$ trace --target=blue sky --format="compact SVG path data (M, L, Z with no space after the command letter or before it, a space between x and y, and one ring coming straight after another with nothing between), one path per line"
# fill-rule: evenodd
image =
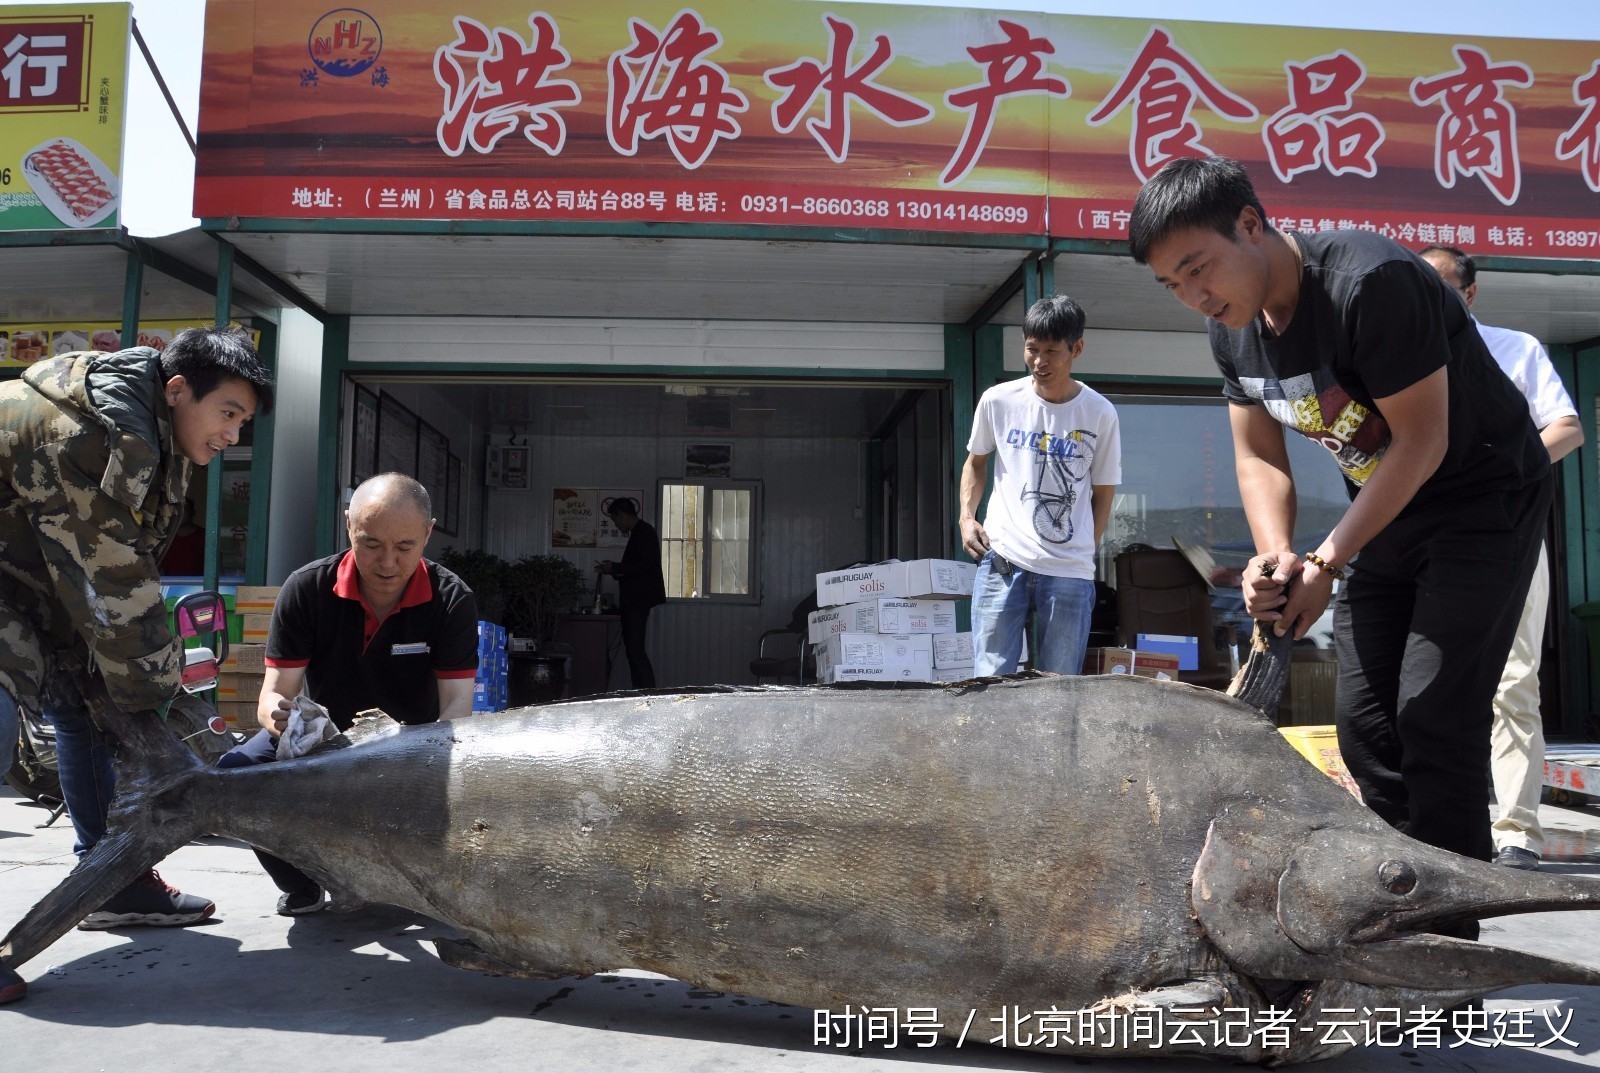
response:
M1340 0L1336 3L1290 5L1260 0L1215 0L1203 5L1190 0L1118 0L1114 3L1088 0L1035 0L1030 4L1005 0L964 0L960 4L930 5L920 0L871 0L880 3L1059 12L1073 14L1383 30L1414 33L1448 31L1459 35L1600 40L1600 0ZM135 234L149 237L190 227L194 161L144 62L135 55L132 62L123 190L123 223ZM205 0L134 0L134 16L192 131L196 122ZM469 12L471 0L457 0L456 7ZM856 0L827 0L841 8ZM36 3L68 3L75 0L32 0ZM530 11L540 7L538 0L530 0Z

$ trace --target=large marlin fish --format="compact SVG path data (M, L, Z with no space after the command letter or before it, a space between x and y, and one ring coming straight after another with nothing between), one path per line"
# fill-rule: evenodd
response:
M1183 684L1110 676L1003 681L894 692L829 689L613 697L385 731L297 760L245 770L206 770L156 726L107 713L124 744L124 773L108 839L0 942L4 964L20 966L158 857L203 832L240 837L292 861L320 880L342 905L392 902L453 925L465 939L440 944L441 957L461 966L547 978L636 966L700 986L830 1011L868 1008L931 1011L949 1035L1013 1023L1006 1043L1088 1053L1204 1054L1275 1063L1330 1057L1362 1035L1324 1026L1439 1009L1509 986L1535 982L1600 984L1594 969L1434 934L1452 923L1507 913L1600 907L1600 882L1500 868L1431 848L1397 833L1304 761L1251 704ZM1241 1020L1218 1032L1215 1011ZM1043 1013L1059 1031L1039 1033Z

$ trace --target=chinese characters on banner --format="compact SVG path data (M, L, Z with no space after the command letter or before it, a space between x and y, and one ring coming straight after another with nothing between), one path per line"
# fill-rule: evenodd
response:
M0 231L112 228L117 227L131 6L126 3L0 6Z
M790 0L708 0L675 9L644 0L598 0L579 9L503 0L396 0L376 14L297 0L274 0L270 20L253 15L261 0L215 0L209 7L196 211L200 216L773 224L1121 238L1137 186L1173 157L1219 152L1247 161L1268 210L1299 226L1361 228L1454 242L1485 252L1567 256L1600 246L1600 43L1490 39L851 4L848 17ZM211 77L242 63L252 77Z

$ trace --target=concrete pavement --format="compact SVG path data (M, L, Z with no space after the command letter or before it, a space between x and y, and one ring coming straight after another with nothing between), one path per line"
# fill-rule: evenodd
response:
M544 982L507 979L449 968L437 960L427 939L450 931L425 918L389 906L288 920L273 913L277 892L242 843L210 838L182 847L161 866L163 875L182 889L217 901L218 918L193 928L70 933L21 969L32 990L26 1001L0 1008L0 1068L9 1073L172 1073L176 1070L305 1071L602 1071L648 1069L653 1073L732 1073L774 1070L826 1073L912 1069L1058 1071L1089 1061L1010 1051L979 1044L837 1050L813 1045L812 1011L695 989L636 971ZM1485 1004L1502 1025L1528 1010L1540 1039L1552 1024L1576 1044L1537 1049L1477 1046L1361 1048L1320 1067L1331 1071L1390 1070L1560 1071L1575 1066L1600 1067L1600 989L1545 986L1505 991ZM33 829L46 815L6 788L0 790L0 928L7 928L71 869L71 829L65 820L46 830ZM1600 965L1600 912L1519 916L1485 923L1484 940ZM1600 810L1544 807L1554 869L1600 875ZM1214 1062L1094 1059L1094 1064L1121 1072L1215 1070Z

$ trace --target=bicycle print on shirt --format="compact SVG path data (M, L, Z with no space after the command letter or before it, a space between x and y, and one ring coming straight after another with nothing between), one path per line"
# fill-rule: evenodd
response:
M1094 458L1096 434L1084 429L1076 429L1063 435L1012 429L1005 438L1008 445L1035 453L1033 484L1024 487L1021 497L1023 503L1034 502L1032 521L1036 534L1047 543L1068 544L1074 534L1073 509L1079 494L1078 486L1087 480Z

